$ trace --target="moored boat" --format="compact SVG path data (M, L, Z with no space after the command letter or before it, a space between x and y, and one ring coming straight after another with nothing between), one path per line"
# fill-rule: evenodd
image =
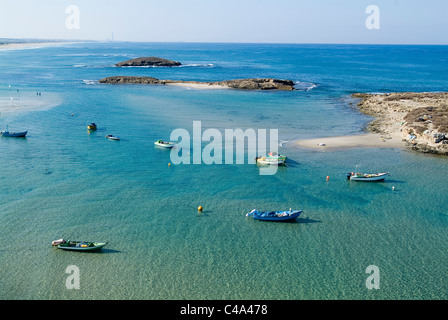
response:
M293 220L297 218L302 212L302 210L298 210L280 211L275 211L259 212L258 210L254 209L252 211L246 214L247 217L252 216L254 220L255 218L256 220L273 221L284 221Z
M120 140L120 138L116 136L112 135L106 135L105 137L111 140Z
M96 124L92 122L91 124L87 125L87 129L91 131L93 131L97 130L97 126Z
M28 132L29 131L17 132L10 132L7 125L7 130L1 132L1 135L5 137L25 137Z
M268 165L284 165L286 161L287 157L283 155L280 155L276 153L270 153L265 157L257 157L256 160L257 164Z
M157 146L165 148L172 148L177 144L173 142L164 141L160 139L153 143Z
M382 173L376 173L368 174L351 172L347 174L347 178L348 180L359 181L383 181L389 174L388 172Z
M98 242L76 241L66 240L64 239L60 239L58 240L54 240L52 243L53 246L57 246L57 248L65 250L82 251L98 251L102 249L107 243L107 242Z

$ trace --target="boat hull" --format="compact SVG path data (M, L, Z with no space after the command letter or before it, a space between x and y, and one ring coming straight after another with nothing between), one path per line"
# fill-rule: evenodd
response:
M7 137L25 137L27 133L27 131L23 132L15 132L3 131L1 132L2 136Z
M247 214L247 216L253 216L253 219L257 220L266 221L290 221L295 219L301 215L302 211L303 210L298 210L296 211L292 211L270 212L252 212Z
M270 160L265 160L257 159L257 163L259 164L266 165L284 165L285 163L285 161L283 160L274 160L268 161Z
M257 164L266 165L272 165L277 166L284 165L286 161L286 156L273 156L269 155L266 157L257 157L256 160Z
M175 144L174 142L166 142L161 140L157 140L159 141L154 142L155 145L162 148L172 148L176 145Z
M73 251L98 251L102 249L107 243L93 243L92 246L88 246L84 247L80 246L76 246L76 244L72 245L72 244L69 245L61 244L57 246L59 249Z
M367 181L365 182L374 181L384 181L388 174L389 173L379 173L377 174L370 174L358 175L354 175L350 176L350 180L353 181Z
M174 144L167 144L155 143L156 146L164 148L173 148L174 146Z

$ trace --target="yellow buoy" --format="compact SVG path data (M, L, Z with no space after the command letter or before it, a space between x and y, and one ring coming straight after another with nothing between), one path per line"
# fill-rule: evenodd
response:
M202 212L203 208L202 206L199 206L198 209L199 212Z
M172 165L170 164L172 163L168 163L168 166Z

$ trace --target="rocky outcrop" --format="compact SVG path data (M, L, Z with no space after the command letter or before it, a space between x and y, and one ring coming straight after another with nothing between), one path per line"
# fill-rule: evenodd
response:
M151 77L126 76L111 76L113 77L109 77L99 80L99 83L116 84L163 84L159 79Z
M290 80L286 80L274 79L266 78L268 79L242 79L223 81L213 83L216 85L226 86L230 88L248 90L294 90L294 82Z
M156 57L139 57L141 58L137 58L117 63L116 66L122 67L135 66L160 66L167 67L180 66L181 64L180 62Z
M270 79L271 78L261 79L240 79L224 81L212 82L185 81L177 80L161 80L156 78L148 77L122 76L114 76L99 80L100 83L115 84L157 84L161 85L172 84L191 84L209 86L225 87L228 88L246 90L294 90L294 82L290 80Z
M373 132L386 135L399 132L407 148L424 153L430 153L444 155L448 155L448 92L438 92L434 93L428 92L417 93L413 92L406 92L402 93L372 94L353 94L352 97L363 99L358 104L359 110L365 114L378 118L369 124L368 129Z

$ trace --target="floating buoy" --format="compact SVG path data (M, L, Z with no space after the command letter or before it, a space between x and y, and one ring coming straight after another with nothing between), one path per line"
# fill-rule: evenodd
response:
M203 211L203 207L201 206L199 206L198 209L199 212L202 212Z
M170 164L172 163L168 163L168 166L172 165Z
M327 175L326 180L329 180L331 178L328 176Z
M395 190L395 186L392 186L392 190Z
M71 116L74 116L74 113L72 113Z

